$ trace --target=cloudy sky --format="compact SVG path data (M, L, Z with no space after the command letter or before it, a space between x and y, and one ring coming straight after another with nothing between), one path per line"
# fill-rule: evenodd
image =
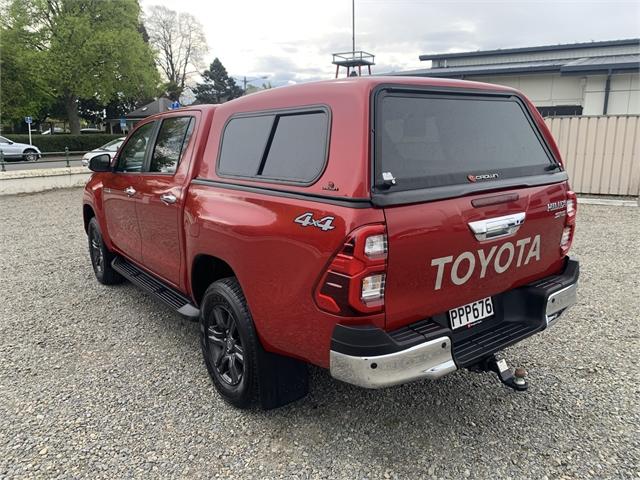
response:
M438 1L416 0L355 0L356 16L356 48L376 54L375 73L406 69L426 68L430 63L417 60L419 54L516 47L640 37L640 4L637 0L619 1L566 0ZM209 46L209 61L218 56L232 75L252 77L267 76L274 86L295 82L332 78L335 72L331 62L331 53L351 50L351 0L142 0L142 6L162 5L174 10L192 13L203 24Z

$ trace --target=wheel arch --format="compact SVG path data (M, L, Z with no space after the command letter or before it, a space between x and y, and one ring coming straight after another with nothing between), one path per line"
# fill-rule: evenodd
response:
M193 257L190 276L191 292L194 301L199 306L206 290L212 283L223 278L230 277L237 277L236 273L230 265L224 260L215 256L207 254L199 254Z
M83 217L84 227L85 233L88 233L88 227L90 220L96 216L96 215L94 210L92 206L88 204L84 203L86 204L83 204Z

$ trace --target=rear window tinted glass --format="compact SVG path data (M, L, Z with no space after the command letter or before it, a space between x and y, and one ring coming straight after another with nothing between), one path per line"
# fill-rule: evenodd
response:
M219 166L220 173L239 176L253 176L257 174L274 119L273 114L253 117L241 117L230 120L224 131Z
M550 159L520 103L512 99L445 97L418 95L389 95L382 96L377 114L376 183L381 184L383 171L397 179L392 191L469 183L468 175L497 175L497 179L511 178L545 173L545 167L550 164Z
M326 155L327 125L327 115L321 112L311 114L287 115L279 117L274 136L261 174L265 177L277 179L285 179L304 182L314 179L320 172L323 166Z
M325 111L308 111L303 112L288 112L233 118L228 123L223 136L218 169L220 174L225 175L249 177L259 180L266 180L304 183L313 181L320 173L324 167L327 151L329 116Z

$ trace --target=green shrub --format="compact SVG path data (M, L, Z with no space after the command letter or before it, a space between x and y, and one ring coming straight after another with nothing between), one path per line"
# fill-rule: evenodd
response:
M67 146L70 151L80 151L85 152L101 146L112 140L124 136L120 134L115 135L107 134L83 134L79 135L63 134L56 134L54 135L32 135L32 144L36 146L43 152L63 152ZM22 134L9 134L4 137L18 143L29 143L28 135Z

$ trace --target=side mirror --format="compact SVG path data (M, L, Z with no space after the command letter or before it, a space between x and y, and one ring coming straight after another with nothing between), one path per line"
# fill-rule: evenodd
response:
M111 171L111 157L107 154L101 154L91 158L89 164L89 169L94 172L106 172Z

